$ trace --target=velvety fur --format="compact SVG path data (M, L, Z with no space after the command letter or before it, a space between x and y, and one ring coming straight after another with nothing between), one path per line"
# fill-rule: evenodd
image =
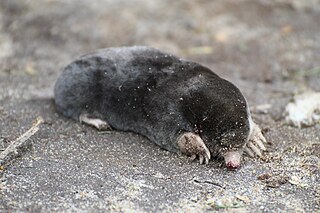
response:
M249 114L246 101L239 89L229 82L221 78L206 67L194 62L183 60L155 49L147 47L124 47L122 48L110 48L82 56L67 66L57 80L55 87L55 100L58 111L68 117L78 119L80 114L85 112L106 122L114 129L136 132L145 136L163 148L175 152L180 152L177 143L177 138L184 132L192 132L200 135L213 156L223 153L227 150L242 148L248 140L250 127L249 120Z

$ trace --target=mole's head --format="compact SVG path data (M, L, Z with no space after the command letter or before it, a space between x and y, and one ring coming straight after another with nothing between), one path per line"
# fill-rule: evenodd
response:
M213 87L206 95L207 109L203 109L202 113L207 116L207 120L203 122L202 127L203 132L202 133L206 144L212 155L218 158L223 158L228 169L235 169L240 167L240 163L243 150L248 140L250 133L250 114L246 100L238 88L229 82L222 79L219 86L219 89Z
M192 116L196 115L195 117L202 119L193 122L194 127L193 132L197 133L202 139L209 150L212 156L219 158L223 158L227 167L230 169L235 169L240 167L240 162L244 147L248 141L250 133L250 115L248 111L242 106L238 108L234 108L229 106L225 106L221 105L220 107L214 107L209 110L204 111L200 114L196 113Z
M211 72L206 73L202 72L192 79L191 85L186 96L183 99L184 101L181 108L185 117L193 126L193 132L198 133L213 156L220 158L224 158L226 165L229 169L237 169L240 165L240 161L243 150L248 140L250 129L250 114L246 100L238 88L230 82L219 77Z

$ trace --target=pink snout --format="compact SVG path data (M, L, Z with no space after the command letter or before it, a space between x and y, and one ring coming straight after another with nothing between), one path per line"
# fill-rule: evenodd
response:
M224 156L225 162L228 169L232 170L236 169L240 167L240 163L241 155L238 151L228 151L230 152L226 152Z

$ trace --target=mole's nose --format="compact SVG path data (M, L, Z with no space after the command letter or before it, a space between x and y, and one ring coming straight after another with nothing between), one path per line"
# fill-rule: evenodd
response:
M239 151L229 151L224 154L224 156L225 162L228 169L236 169L240 167L240 163L241 155Z
M226 165L229 170L233 170L239 168L240 166L240 164L239 163L231 162L227 162Z

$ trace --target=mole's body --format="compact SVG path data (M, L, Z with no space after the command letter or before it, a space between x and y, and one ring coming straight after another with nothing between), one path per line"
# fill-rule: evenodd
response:
M256 125L252 122L247 102L237 87L221 78L205 67L194 62L186 61L152 48L146 47L125 47L104 49L91 54L84 55L76 60L66 67L58 79L55 86L55 101L58 111L67 116L95 126L100 129L111 127L118 130L132 131L145 136L163 148L177 153L181 152L194 157L199 157L200 163L209 161L211 155L224 157L229 168L237 168L240 164L240 158L243 149L252 154L246 145L251 138L263 150L263 143L264 139ZM259 148L249 142L251 148L256 154L261 154Z

